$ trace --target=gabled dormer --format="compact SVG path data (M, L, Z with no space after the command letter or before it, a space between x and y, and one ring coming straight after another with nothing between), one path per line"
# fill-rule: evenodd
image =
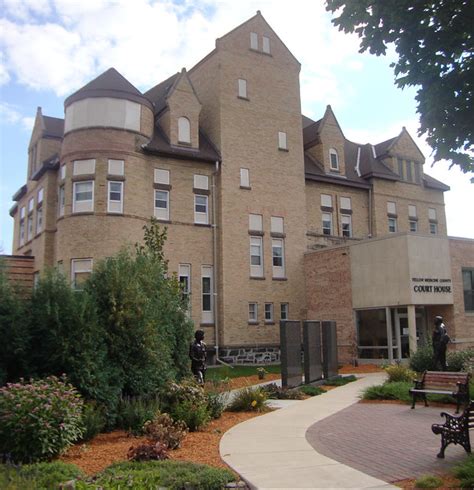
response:
M169 89L165 97L166 105L158 116L158 122L168 138L171 145L185 147L189 147L195 149L199 149L199 116L202 107L191 82L184 67L181 72L176 77L173 84Z
M305 150L324 167L324 173L346 177L345 147L345 137L334 114L329 104L322 119L304 129Z

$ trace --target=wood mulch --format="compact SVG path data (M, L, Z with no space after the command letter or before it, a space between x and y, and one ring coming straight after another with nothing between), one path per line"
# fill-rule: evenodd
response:
M385 371L379 366L372 364L364 364L355 366L348 364L343 366L339 368L339 374L358 374L376 373Z
M460 488L460 481L451 475L437 475L443 482L442 486L436 488L440 490L447 489L456 489ZM416 479L407 479L405 480L401 480L393 482L393 484L405 490L409 490L421 487L416 487Z
M278 374L268 373L263 380L259 379L258 375L254 375L250 376L233 378L228 379L225 384L225 390L232 390L241 388L271 381L275 381L280 379L282 375ZM212 382L206 382L206 389L212 390L214 387Z

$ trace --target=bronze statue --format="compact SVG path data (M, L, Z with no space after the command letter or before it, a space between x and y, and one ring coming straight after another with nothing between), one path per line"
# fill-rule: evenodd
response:
M447 344L451 341L447 331L446 327L441 316L436 316L434 320L434 327L432 335L433 357L433 362L436 370L440 365L442 371L447 371L446 356Z
M206 350L206 345L203 340L204 338L204 332L201 330L197 330L195 333L195 339L191 345L190 344L189 355L191 359L191 368L192 372L196 379L199 384L204 384L205 380L206 362L207 353Z

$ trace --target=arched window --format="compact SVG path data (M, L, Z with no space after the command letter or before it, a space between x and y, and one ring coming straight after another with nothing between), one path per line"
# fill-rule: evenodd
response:
M330 148L329 150L330 164L330 170L333 170L338 171L339 169L339 163L337 150L333 148Z
M178 122L178 142L185 143L191 143L190 128L190 120L185 117L179 117Z

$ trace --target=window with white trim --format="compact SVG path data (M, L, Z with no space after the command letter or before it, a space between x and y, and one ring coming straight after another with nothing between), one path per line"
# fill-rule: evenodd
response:
M251 32L250 35L250 47L251 49L258 50L258 34L254 32Z
M36 232L37 234L41 232L43 228L43 207L41 206L37 208L36 215Z
M108 212L111 213L119 214L123 213L123 182L121 181L115 182L117 181L108 181Z
M262 237L256 236L250 236L250 277L263 277L263 242Z
M284 240L279 238L272 238L272 259L273 277L277 278L281 278L285 277L285 270L284 247Z
M244 168L240 168L240 186L243 187L248 188L250 187L249 170L250 169Z
M416 220L410 219L409 222L409 228L410 232L416 232L418 231L418 227L417 222Z
M430 222L429 224L430 230L430 234L437 234L438 230L438 228L437 223L434 222Z
M397 203L388 201L387 204L387 213L389 214L396 215L397 213L396 208L396 204Z
M417 232L418 230L417 215L417 210L415 205L408 205L409 226L410 233L411 232Z
M25 207L21 207L20 210L20 215L19 236L19 244L20 246L24 245L25 241Z
M83 175L87 175L94 174L95 172L95 166L96 162L95 159L90 159L86 160L78 160L73 162L73 174L74 176Z
M437 216L436 209L434 208L429 208L428 210L429 220L431 221L435 221L437 220Z
M416 218L417 216L417 209L415 205L408 205L408 212L409 218Z
M278 217L272 216L271 219L271 232L274 233L278 233L283 234L284 232L284 220L282 217Z
M191 264L179 264L178 273L178 279L181 291L181 295L186 302L188 306L188 312L190 309L191 277Z
M474 313L474 268L462 268L463 289L464 301L464 308L466 312Z
M31 240L33 237L33 216L34 202L34 198L30 198L28 202L28 207L27 228L27 241Z
M324 207L328 208L332 208L332 196L330 195L325 194L321 194L321 206Z
M330 166L330 170L337 171L339 170L339 162L338 153L336 149L330 147L329 152Z
M323 212L322 215L322 231L324 235L332 235L332 213L327 212Z
M71 277L72 287L75 289L82 289L82 286L88 278L92 272L92 266L93 262L92 259L71 259Z
M262 36L262 51L267 54L270 54L270 39L266 36Z
M63 180L65 179L66 175L66 164L65 164L61 166L60 171L60 179Z
M213 266L202 266L201 269L202 298L202 323L206 323L211 324L214 322L213 303Z
M154 183L162 184L165 185L169 185L170 183L170 171L165 169L154 168Z
M159 189L155 189L154 204L154 215L157 219L162 220L169 221L169 191Z
M73 187L73 213L85 212L89 212L93 211L94 207L94 181L84 181L82 182L74 182Z
M413 180L412 171L412 162L407 160L406 163L406 180L410 182Z
M345 214L341 214L341 218L342 234L343 237L352 237L352 219L350 214L346 215Z
M390 233L394 233L397 232L397 218L393 217L388 217L388 230Z
M251 301L248 305L248 319L249 323L257 323L258 321L258 304Z
M249 214L249 231L256 231L263 232L263 219L262 215L258 214Z
M351 203L351 198L349 197L340 197L340 206L341 210L352 210Z
M59 217L64 216L65 204L65 187L66 186L62 185L58 187L58 213Z
M123 176L124 174L124 161L122 160L110 159L108 161L108 174L112 175L116 175Z
M195 174L194 177L194 188L197 189L205 190L209 190L209 179L207 175L201 175Z
M38 191L37 196L37 205L38 205L42 204L44 196L44 188L40 188Z
M198 224L208 224L208 195L202 195L194 194L194 210L195 208L194 217L194 222Z
M287 140L287 134L288 133L279 131L278 134L278 148L281 150L286 150L288 149Z
M28 202L28 213L32 213L34 208L34 198L30 198Z
M273 323L274 319L273 307L273 303L265 303L264 308L265 308L264 313L265 324L266 323Z
M289 318L289 304L287 303L281 303L280 306L280 319L283 320L288 320Z
M181 143L187 143L187 144L191 143L190 124L190 122L188 118L184 117L179 117L178 120L178 142Z
M243 79L238 79L238 97L247 99L247 80Z

